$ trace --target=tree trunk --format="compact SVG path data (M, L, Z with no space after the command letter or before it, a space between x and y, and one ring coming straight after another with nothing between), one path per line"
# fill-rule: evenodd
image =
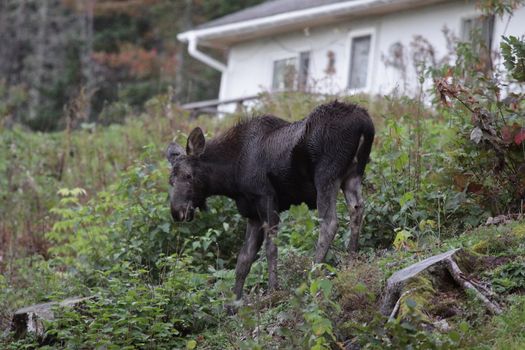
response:
M34 56L34 72L31 87L29 93L30 98L29 103L29 119L34 120L37 116L38 109L41 104L41 94L42 82L44 74L44 68L47 45L48 6L48 0L42 0L38 4L38 28L35 53Z
M78 111L79 115L76 117L82 120L89 120L91 113L91 96L93 95L95 88L95 81L93 73L93 63L92 58L93 50L94 14L94 8L96 4L96 0L78 0L83 8L81 19L82 25L82 33L84 42L83 44L81 58L83 78L85 79L84 92L86 100L82 105L83 109Z
M180 42L177 49L176 58L176 66L175 89L174 95L176 102L181 103L187 102L187 93L188 89L183 87L187 86L187 76L185 66L185 56L186 44ZM193 7L192 0L185 0L184 2L185 4L183 10L183 16L181 32L187 31L193 27L192 18L192 13Z

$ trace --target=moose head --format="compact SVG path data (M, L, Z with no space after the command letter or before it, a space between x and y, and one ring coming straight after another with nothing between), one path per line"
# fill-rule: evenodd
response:
M198 126L190 134L187 141L186 150L178 144L174 142L170 143L166 150L166 157L171 164L172 168L169 180L170 187L169 192L169 198L172 218L176 221L192 221L196 207L204 210L206 197L203 179L205 175L201 165L200 158L205 149L205 138L202 130Z

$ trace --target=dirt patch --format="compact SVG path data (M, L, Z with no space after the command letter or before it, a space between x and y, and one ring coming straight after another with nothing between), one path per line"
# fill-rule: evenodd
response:
M445 291L440 290L439 292L434 295L430 303L431 307L429 308L428 312L432 318L440 320L449 318L454 316L463 314L463 309L461 306L465 299L465 294L459 287L455 287Z
M505 264L511 261L516 259L516 256L484 256L480 258L480 260L484 268L485 269L489 269L491 270L497 267Z

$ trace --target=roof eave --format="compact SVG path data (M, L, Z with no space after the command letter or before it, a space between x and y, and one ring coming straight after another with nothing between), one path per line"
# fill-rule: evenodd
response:
M230 46L232 43L279 32L307 26L318 25L335 20L356 16L382 14L398 10L440 2L447 0L354 0L351 1L284 13L255 19L221 25L213 27L191 30L178 34L177 39L182 42L187 42L192 38L197 38L200 45L204 46L224 48Z

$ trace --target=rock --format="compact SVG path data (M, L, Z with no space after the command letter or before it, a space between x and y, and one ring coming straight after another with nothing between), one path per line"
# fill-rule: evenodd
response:
M486 226L493 225L497 225L504 224L512 220L505 215L498 215L500 216L493 217L489 217L486 222L485 224Z
M18 338L24 337L28 333L33 333L39 337L43 337L45 332L44 325L44 321L50 321L54 319L53 308L57 306L62 307L77 307L85 301L94 298L92 297L72 297L59 302L51 302L34 305L17 310L14 314L11 325L11 331L15 333L15 337Z
M444 320L440 320L434 323L434 327L441 332L443 332L445 333L450 331L451 330L451 326L450 325L446 319L442 319Z
M495 217L489 217L487 220L485 224L486 226L495 225L499 225L506 224L510 222L515 220L519 220L523 218L523 214L510 214L506 215L502 214Z

